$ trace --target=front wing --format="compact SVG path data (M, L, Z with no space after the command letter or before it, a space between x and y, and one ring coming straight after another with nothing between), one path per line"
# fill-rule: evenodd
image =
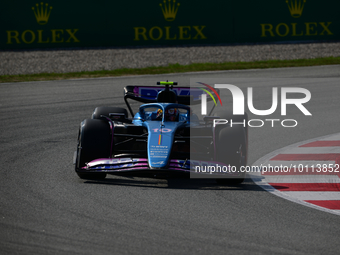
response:
M79 172L95 173L102 172L106 173L117 174L127 172L141 172L145 171L158 173L167 172L189 173L198 174L209 174L211 178L211 174L222 176L221 175L228 177L235 177L240 176L240 172L234 172L230 170L230 166L220 162L189 160L185 160L171 159L169 165L165 168L150 168L147 158L100 158L102 159L97 159L90 162L84 167L77 170Z

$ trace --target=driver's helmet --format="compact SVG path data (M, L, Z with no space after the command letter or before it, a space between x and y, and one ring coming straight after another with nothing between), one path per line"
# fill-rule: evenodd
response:
M163 113L162 109L158 109L156 113L156 120L162 120L163 114Z
M177 121L179 116L179 112L177 108L171 108L167 110L166 109L165 118L166 120L171 121Z

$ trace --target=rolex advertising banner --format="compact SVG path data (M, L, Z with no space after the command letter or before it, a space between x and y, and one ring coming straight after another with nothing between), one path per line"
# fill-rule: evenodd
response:
M151 46L192 45L236 43L323 41L340 40L340 0L325 0L321 2L314 0L270 0L254 1L250 0L238 1L227 0L223 1L177 0L123 1L81 1L49 0L42 2L31 0L14 0L3 2L0 11L1 26L0 35L0 49L68 48L73 47Z

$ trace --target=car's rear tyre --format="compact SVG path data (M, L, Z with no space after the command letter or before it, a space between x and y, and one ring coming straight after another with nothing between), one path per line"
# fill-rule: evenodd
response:
M92 115L92 119L106 119L104 118L107 117L109 117L109 114L112 113L118 113L123 114L125 115L125 119L128 118L128 112L125 108L115 107L96 107Z
M85 119L81 124L79 133L78 138L78 143L75 169L79 177L83 179L103 179L106 177L106 173L85 173L80 171L87 163L95 159L102 158L106 158L110 157L111 140L110 127L108 122L102 120L96 119Z
M227 184L234 185L239 184L243 182L245 178L245 173L240 171L241 166L245 166L247 159L247 147L245 129L241 126L228 127L224 127L216 126L215 132L216 154L217 161L218 161L231 166L233 170L236 170L240 175L236 177L224 178L216 178L217 183L222 184Z

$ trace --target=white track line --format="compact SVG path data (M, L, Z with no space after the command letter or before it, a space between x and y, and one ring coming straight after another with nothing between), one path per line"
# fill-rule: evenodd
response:
M322 176L316 175L296 175L292 176L290 175L286 176L282 175L272 175L268 176L265 176L264 182L269 183L340 183L340 178L336 175L320 175Z
M283 152L282 154L312 154L316 153L319 154L336 153L340 153L340 147L296 147L298 148L293 148L288 151Z
M330 136L324 137L318 140L324 141L326 141L335 140L340 141L340 133Z
M325 192L320 192L306 191L308 192L300 191L280 191L283 193L289 196L293 194L288 194L294 192L294 197L300 200L340 200L340 192L333 191Z

